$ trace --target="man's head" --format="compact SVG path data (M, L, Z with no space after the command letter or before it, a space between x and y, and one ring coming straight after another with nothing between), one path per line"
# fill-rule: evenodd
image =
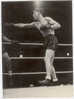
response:
M35 20L39 20L40 16L42 15L39 9L35 9L33 12L33 17Z

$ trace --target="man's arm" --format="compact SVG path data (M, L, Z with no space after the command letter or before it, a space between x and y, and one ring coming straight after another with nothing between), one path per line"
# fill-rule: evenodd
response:
M29 23L25 24L23 23L19 23L17 24L13 24L14 26L22 28L26 27L30 27L34 26L34 23Z
M7 23L4 25L8 26L12 26L22 28L26 27L30 28L36 25L34 25L34 22L33 22L31 23L25 23L27 24L23 23Z
M61 25L57 22L55 20L51 26L52 29L57 29L61 28Z
M51 18L49 16L47 19L49 22L48 28L49 27L52 29L57 29L61 28L61 25L57 22Z

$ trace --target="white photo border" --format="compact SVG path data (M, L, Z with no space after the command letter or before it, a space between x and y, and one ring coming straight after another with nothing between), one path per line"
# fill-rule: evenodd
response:
M0 99L4 99L3 97L3 80L2 80L2 22L1 22L1 2L5 1L4 2L7 2L7 1L11 2L11 1L72 1L72 36L73 36L72 40L73 39L73 52L74 52L74 0L0 0ZM63 97L62 98L60 97L60 98L59 97L51 98L50 96L48 99L74 99L74 90L73 90L73 97ZM26 98L26 97L24 98L21 97L21 98L14 98L14 99L47 99L47 98L41 97L41 98L32 97L32 98ZM73 89L74 89L74 53L73 53ZM5 99L10 99L10 98L5 98ZM12 99L12 98L11 99Z

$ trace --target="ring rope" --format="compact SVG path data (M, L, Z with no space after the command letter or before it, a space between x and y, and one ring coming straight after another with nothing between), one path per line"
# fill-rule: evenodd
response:
M25 72L27 73L24 72L22 73L3 73L3 75L24 75L37 74L46 74L46 72ZM73 71L58 71L55 73L60 74L64 74L73 73Z
M37 45L35 46L39 45L37 46L44 45L43 43L20 43L14 42L14 43L22 45ZM72 46L72 44L59 44L61 43L57 44L59 46ZM11 42L3 42L3 44L14 44Z
M46 57L10 57L11 60L18 59L44 59ZM72 59L72 57L56 57L53 59Z

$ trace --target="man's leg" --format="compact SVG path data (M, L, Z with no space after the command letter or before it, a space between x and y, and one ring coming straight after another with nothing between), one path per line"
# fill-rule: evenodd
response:
M8 80L5 80L9 82L7 82L9 86L9 87L13 86L12 71L12 67L11 60L7 52L4 52L3 55L3 73L8 73L10 75L5 77L8 77L6 79Z
M49 56L49 50L47 49L45 53L45 58L44 59L45 63L46 75L45 80L40 81L38 82L42 85L50 85L51 81L51 75L50 71L51 71L50 63L49 60L50 62L49 58L50 54Z
M52 54L50 59L51 69L51 73L52 81L54 82L58 81L56 74L55 69L53 65L53 63L55 55L55 51L52 50Z
M53 63L55 55L55 51L51 49L47 49L49 50L46 50L45 61L46 73L46 79L51 79L51 76L54 82L56 79L57 79L55 69L53 65Z
M7 52L4 52L3 55L3 71L6 72L4 71L8 72L12 69L11 65L11 61L9 56Z
M46 68L46 77L45 77L45 80L41 82L43 85L51 85L51 79L53 80L53 82L55 82L58 81L57 77L56 77L56 72L55 72L55 69L53 65L54 56L55 56L55 51L51 49L48 49L46 50L46 54L45 54L45 68ZM52 78L51 78L52 77Z
M47 49L45 55L45 59L44 60L45 62L46 74L45 80L41 81L40 83L43 85L51 85L51 79L52 67L51 62L52 50L51 49Z
M44 59L45 63L46 73L46 78L44 79L48 79L51 80L51 69L50 58L50 54L51 54L49 49L47 49L45 55L45 61Z

